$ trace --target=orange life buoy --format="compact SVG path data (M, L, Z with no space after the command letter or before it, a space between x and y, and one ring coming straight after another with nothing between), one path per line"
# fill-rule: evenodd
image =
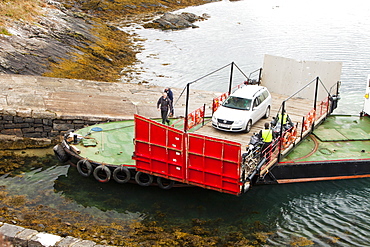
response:
M285 132L285 134L283 136L282 141L282 145L285 150L291 143L290 142L291 133L289 132Z
M311 110L305 118L303 129L304 132L308 130L311 126L315 120L316 111L314 109L312 110Z
M195 123L194 124L195 119L193 113L189 113L191 114L188 114L187 123L187 128L188 130L192 128L193 127Z
M309 120L311 124L314 122L315 118L315 110L311 110L309 114Z
M294 143L297 137L297 128L294 126L291 131L291 134L289 138L290 143Z
M195 113L195 124L198 124L202 122L201 111L200 109L197 109Z

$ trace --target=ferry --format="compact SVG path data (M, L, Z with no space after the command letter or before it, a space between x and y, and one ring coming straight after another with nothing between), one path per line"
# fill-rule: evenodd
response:
M284 58L266 55L263 68L253 72L240 84L233 87L232 79L229 80L229 90L201 106L190 108L191 86L195 81L188 83L184 89L186 106L184 116L173 120L170 126L162 124L157 120L137 115L131 120L98 124L80 129L67 131L62 137L61 143L54 147L55 155L63 162L71 162L83 177L93 177L100 182L114 181L122 184L132 182L142 186L157 186L163 189L185 186L195 186L240 196L255 185L264 184L273 184L370 177L370 129L369 121L370 105L369 100L370 76L368 79L363 112L357 116L334 115L339 98L341 62L296 61ZM233 92L250 84L262 85L269 88L272 96L271 117L255 122L248 133L223 131L212 126L212 115ZM264 148L257 135L266 121L272 124L272 129L276 134L274 139L268 147ZM311 80L305 79L314 73L324 74ZM280 116L288 114L289 125L285 124ZM231 73L235 67L240 70L235 63L230 63ZM254 80L252 74L257 74Z

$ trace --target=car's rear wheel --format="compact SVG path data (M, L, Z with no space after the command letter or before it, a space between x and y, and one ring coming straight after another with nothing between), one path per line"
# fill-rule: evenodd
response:
M252 127L252 122L253 121L249 120L244 131L245 133L249 133Z
M270 106L268 106L265 113L264 118L267 119L270 115Z

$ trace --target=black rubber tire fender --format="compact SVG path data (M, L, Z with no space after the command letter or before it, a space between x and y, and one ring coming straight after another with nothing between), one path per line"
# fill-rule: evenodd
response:
M136 183L142 186L148 186L152 184L153 180L153 175L152 175L145 173L141 172L137 172L135 175L135 179Z
M94 170L93 175L96 180L103 183L109 182L111 177L111 172L109 168L107 166L103 165L98 165ZM104 177L100 177L101 172L102 173L106 175Z
M53 149L55 156L57 157L60 162L64 163L69 160L69 156L68 155L60 144L58 144L54 146Z
M118 168L117 166L113 172L113 176L112 174L114 180L118 183L127 183L131 178L131 174L128 168L123 166L119 166ZM120 177L124 177L123 179Z
M90 162L86 159L82 159L77 162L77 169L80 175L84 177L89 177L93 171L93 168Z
M172 188L175 182L172 180L160 177L157 177L156 182L157 180L158 187L160 187L162 189L168 190Z

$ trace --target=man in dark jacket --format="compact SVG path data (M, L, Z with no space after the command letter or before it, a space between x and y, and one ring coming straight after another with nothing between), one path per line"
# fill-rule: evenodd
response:
M164 92L167 93L168 98L171 100L172 105L171 107L169 116L172 117L174 115L174 111L173 104L174 103L173 98L173 94L172 90L168 87L164 89Z
M159 99L157 103L157 109L161 111L162 124L163 124L167 123L169 126L170 120L166 117L168 116L168 112L169 108L171 111L172 107L172 103L168 96L167 97L167 93L164 92L162 96Z

